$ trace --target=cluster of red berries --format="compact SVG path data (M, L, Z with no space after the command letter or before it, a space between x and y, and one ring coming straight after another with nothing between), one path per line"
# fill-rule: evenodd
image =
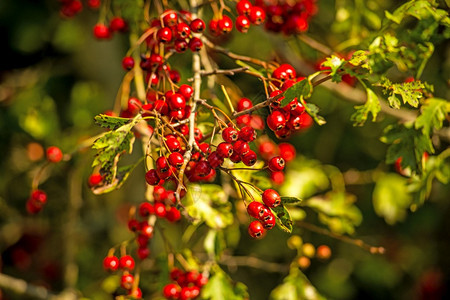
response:
M282 166L286 164L294 159L296 155L296 151L294 146L288 143L281 143L277 145L273 142L268 139L261 142L258 147L259 152L261 157L268 163L270 173L270 177L272 181L276 184L283 184L285 176L284 175Z
M104 258L103 262L103 266L105 270L110 272L114 272L120 269L122 272L120 283L122 288L126 290L128 295L137 298L142 298L142 293L139 287L134 288L135 276L130 273L134 270L135 266L135 262L132 256L128 255L124 255L119 258L111 254Z
M255 129L260 130L264 129L265 123L264 125L264 120L259 115L249 114L243 114L245 115L241 115L236 118L236 122L239 127L248 126L249 126ZM251 100L247 98L241 98L238 103L237 106L237 111L239 112L244 111L253 107L253 104Z
M73 17L82 11L83 7L83 3L79 0L58 0L61 4L60 12L62 16L69 18ZM101 4L101 0L87 0L86 3L89 8L93 9L97 9L99 8Z
M207 277L195 270L188 271L184 272L177 268L173 268L170 273L170 277L173 282L168 284L164 286L163 291L163 296L167 299L178 300L176 299L182 300L195 299L199 296L201 292L201 288L208 282L208 277Z
M266 230L270 230L275 226L276 222L276 217L272 212L270 208L275 208L281 204L281 198L279 193L272 189L268 189L263 192L262 196L262 200L265 204L255 201L251 202L247 207L247 211L250 216L257 219L251 222L248 227L248 232L251 237L258 239L260 239L264 237L266 233Z
M47 195L44 191L37 189L32 191L30 196L26 203L26 209L29 214L36 214L42 210L47 201ZM46 151L46 157L48 162L52 163L56 163L60 162L63 158L63 153L59 147L53 146L49 146Z
M145 218L149 216L154 214L159 218L164 218L171 222L175 222L180 220L181 216L180 212L175 206L176 202L175 191L167 189L162 186L155 186L153 192L154 205L149 202L144 202L140 204L139 208L139 212L140 216Z
M106 25L102 23L99 23L93 26L93 33L96 38L101 40L110 39L113 35L114 32L126 32L128 29L128 24L122 17L116 16L110 20L109 25Z
M280 104L284 97L278 97L276 101L271 102L272 111L266 120L268 126L275 134L279 138L283 139L289 137L294 132L308 127L312 125L312 119L309 115L305 113L305 107L295 98L289 103L282 107L281 108ZM278 96L298 82L305 79L304 77L296 77L296 71L290 64L282 64L272 72L272 76L274 85L278 87L271 92L269 96L274 97Z
M267 20L265 24L266 30L274 32L282 32L287 35L305 32L308 28L308 23L310 18L318 12L318 8L314 0L298 0L294 1L277 0L271 1L262 7L267 15ZM264 2L263 0L259 0L258 2Z

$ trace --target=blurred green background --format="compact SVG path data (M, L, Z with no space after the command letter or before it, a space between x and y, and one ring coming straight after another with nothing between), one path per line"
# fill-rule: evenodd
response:
M0 230L1 272L48 288L56 293L68 286L78 289L82 296L93 299L111 299L102 262L109 248L131 237L126 228L128 208L142 201L145 186L142 167L138 168L121 190L102 196L93 196L86 184L94 152L88 151L75 155L70 162L51 166L51 177L46 172L41 186L49 195L48 204L38 216L28 216L24 208L31 188L31 179L42 162L41 149L56 144L66 153L72 152L80 141L102 131L93 124L93 116L111 108L124 73L121 67L121 58L128 49L126 36L117 35L110 41L96 41L92 35L92 26L97 22L97 13L86 9L74 19L63 19L59 14L60 4L56 1L0 1L0 35L3 39L0 67ZM293 232L314 245L328 244L334 253L327 262L314 259L305 273L321 294L332 299L450 299L450 232L449 187L436 183L429 200L415 213L408 213L401 221L390 225L375 214L372 202L373 182L346 186L347 191L358 196L356 204L364 219L354 235L371 244L386 247L385 255L372 255L359 248L297 227ZM290 139L304 159L337 166L343 173L352 170L364 171L380 168L384 171L394 171L393 166L383 164L386 146L378 140L384 127L397 120L382 115L377 123L368 123L363 127L353 127L349 120L354 104L343 101L326 89L317 89L311 101L317 104L328 123L322 127L316 126ZM399 5L400 1L326 1L318 0L319 12L310 23L310 35L335 48L351 35L355 40L355 46L372 31L378 29L385 9L391 10ZM276 229L261 242L256 242L247 237L244 225L241 229L242 236L231 255L253 256L287 266L297 254L285 245L289 236ZM237 33L223 44L237 53L256 53L257 57L277 59L280 55L278 45L284 37L266 33L260 28L252 28L244 39ZM245 267L231 268L224 267L234 280L243 282L249 287L250 299L267 299L271 290L281 283L287 273ZM435 85L437 96L448 99L449 57L450 50L448 41L439 45L424 72L423 79ZM161 237L157 234L152 243L152 258L143 266L142 287L145 299L156 299L159 285L158 256L164 256ZM235 81L244 94L255 101L263 100L262 87L254 89L259 82L240 74ZM303 59L312 62L322 58L306 46L291 39L288 44ZM184 222L177 225L159 222L163 229L176 242L188 224ZM185 79L190 76L189 62L183 56L173 58L170 63L179 69ZM200 228L191 248L201 250L205 228ZM0 299L26 299L4 290L0 292ZM368 7L373 14L358 15L360 5ZM234 67L229 61L217 56L220 66ZM307 221L317 224L317 217L308 211ZM287 174L300 170L297 165L288 166ZM136 146L137 152L127 159L136 161L140 149ZM437 147L438 152L449 146L444 143Z

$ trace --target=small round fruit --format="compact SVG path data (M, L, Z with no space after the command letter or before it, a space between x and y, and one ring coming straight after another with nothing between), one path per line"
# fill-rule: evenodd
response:
M61 150L57 147L56 146L52 146L48 148L46 152L47 160L53 163L57 163L62 160L63 156L63 154Z
M310 258L314 257L316 250L314 246L310 243L304 243L302 249L304 255Z
M123 255L119 260L119 268L124 269L126 269L130 271L134 269L135 265L135 262L133 258L129 255Z
M127 56L123 58L122 62L122 66L126 71L130 71L134 67L135 63L134 59L132 57L128 56Z
M243 126L239 132L239 139L240 139L246 142L250 142L255 140L256 138L256 133L255 129L249 126Z
M186 105L186 101L184 97L180 94L176 93L172 95L171 95L168 100L168 104L171 110L183 110Z
M275 226L276 222L276 219L274 215L273 214L271 215L263 221L263 225L266 230L270 230L271 229Z
M180 94L187 100L191 98L193 94L193 90L192 86L185 84L183 84L179 87L178 92Z
M119 267L119 260L116 256L112 255L104 258L103 262L103 266L105 270L110 271L116 271Z
M243 33L247 33L249 29L250 25L250 21L247 16L241 15L236 18L236 28L239 32Z
M268 166L271 171L274 172L281 171L284 169L285 165L285 160L280 156L275 156L269 160Z
M149 250L147 246L143 246L145 247L139 247L137 250L137 256L142 260L146 258L150 255L150 248Z
M240 0L236 5L236 9L239 15L249 15L251 10L253 6L249 0Z
M98 39L107 39L111 38L111 33L108 26L107 26L103 24L96 24L93 28L93 32L94 36Z
M252 166L256 163L257 159L257 155L256 154L253 150L249 150L246 154L242 156L242 162L247 166Z
M172 32L170 28L166 27L162 28L160 28L157 32L157 38L159 42L167 44L168 42L169 44L172 39Z
M267 189L263 192L262 197L262 199L264 203L266 206L271 208L279 206L281 203L281 198L279 194L275 190L271 189Z
M200 33L204 31L206 26L203 20L201 19L194 19L190 24L190 26L191 30L195 33Z
M230 143L236 142L239 136L238 131L232 127L228 127L222 131L222 138L223 138L225 142Z
M170 283L166 285L165 285L163 289L163 296L167 299L177 299L179 298L181 289L179 285L174 283Z
M233 146L231 143L223 142L217 146L217 155L221 158L229 158L233 153Z
M160 182L160 178L159 178L156 170L154 169L150 169L150 170L146 172L145 178L147 183L150 185L156 185Z
M316 253L317 258L324 260L326 260L330 258L332 253L330 247L326 245L320 245L317 249L317 255Z
M280 152L280 156L286 161L284 162L289 162L293 160L296 156L296 151L295 147L291 144L287 143L281 143L278 145Z
M134 280L134 276L130 274L123 274L121 278L121 286L125 289L130 290L132 287Z
M286 120L284 114L277 110L275 111L273 111L267 118L267 124L269 128L273 131L277 131L283 129L286 124Z
M251 8L251 9L249 17L250 20L253 24L258 25L264 22L266 17L266 13L265 12L261 7L255 6Z
M263 215L264 211L264 204L261 203L256 201L252 201L247 207L247 211L249 215L255 218L259 219Z
M184 161L184 159L182 155L178 152L174 152L170 154L168 158L169 159L169 163L174 167L178 169L183 165Z
M263 224L259 221L255 220L250 223L248 228L248 232L250 236L256 239L260 239L264 237L266 231L265 230Z
M153 214L154 214L155 211L153 205L149 202L142 202L139 207L139 215L144 218L149 216Z
M191 38L188 45L192 52L196 52L200 51L203 46L203 43L200 38L194 37L192 38Z

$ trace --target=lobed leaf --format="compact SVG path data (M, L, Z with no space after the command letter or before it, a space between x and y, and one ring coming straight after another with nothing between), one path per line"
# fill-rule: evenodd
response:
M310 97L312 93L313 89L312 82L311 84L310 78L306 78L298 82L284 92L284 97L281 102L280 106L284 106L289 103L295 98L299 98L302 97L306 99Z
M430 135L434 129L437 130L442 128L444 121L450 112L450 103L443 99L431 98L426 100L426 101L422 107L422 111L415 121L414 125L415 129L422 130L423 134Z
M131 122L131 119L127 118L116 117L110 116L104 114L100 114L94 117L94 122L98 125L104 128L106 128L114 130L118 128Z
M354 123L353 125L356 126L360 126L364 125L364 124L367 119L369 113L373 114L372 115L372 121L374 122L376 121L376 117L378 113L380 110L380 104L378 98L378 97L372 89L366 88L367 98L367 100L365 104L360 106L355 106L356 111L352 114L351 119Z

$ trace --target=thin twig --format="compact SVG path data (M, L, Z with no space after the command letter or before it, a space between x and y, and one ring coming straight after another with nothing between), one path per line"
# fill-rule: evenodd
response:
M249 67L239 67L241 68L225 69L215 69L211 71L207 72L208 71L201 71L200 74L202 76L208 76L218 74L230 75L234 75L237 73L248 71Z
M298 221L294 223L308 230L324 235L334 238L339 240L359 247L373 254L384 254L386 248L382 247L371 246L360 239L354 239L347 236L341 235L307 222L302 221Z

